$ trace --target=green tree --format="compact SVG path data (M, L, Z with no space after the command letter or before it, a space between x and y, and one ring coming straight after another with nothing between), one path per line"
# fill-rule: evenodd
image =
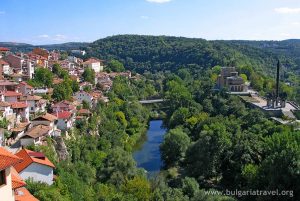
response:
M150 196L151 190L150 183L144 178L138 177L136 177L126 182L121 188L124 193L131 195L136 199L140 201L146 201L150 200Z
M186 151L190 144L190 140L189 136L181 129L177 128L171 130L165 135L164 140L160 147L162 158L166 167L169 167L175 165L184 158L185 154Z
M85 69L82 75L84 80L84 81L89 82L93 84L95 83L95 71L91 68L85 68Z
M45 68L38 67L35 71L35 73L33 81L36 83L38 83L38 85L42 86L51 87L53 83L53 75L52 73L49 69Z
M125 71L124 65L120 62L117 60L113 59L109 61L107 66L111 71L116 72L121 72Z

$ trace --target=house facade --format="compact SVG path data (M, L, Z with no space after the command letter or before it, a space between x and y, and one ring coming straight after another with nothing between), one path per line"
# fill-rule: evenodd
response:
M58 112L55 114L58 120L57 124L57 128L63 131L65 131L72 128L73 124L75 120L74 114L76 113L72 113L68 111L61 111L63 112Z
M96 74L97 73L102 72L104 69L103 60L99 60L94 58L91 58L87 60L88 61L83 62L83 67L86 68L90 68L94 70Z
M22 179L26 180L27 179L32 179L33 181L45 183L49 185L53 185L53 170L55 167L54 165L43 153L31 151L26 149L23 149L17 153L15 155L23 160L21 163L17 164L14 166L17 172L18 172Z

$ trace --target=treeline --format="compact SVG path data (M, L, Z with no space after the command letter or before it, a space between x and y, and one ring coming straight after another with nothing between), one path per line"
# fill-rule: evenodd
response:
M210 68L216 65L229 66L251 66L257 71L271 73L275 67L277 58L280 57L285 67L293 67L296 65L293 59L288 57L282 56L250 45L237 43L229 41L209 41L201 39L186 38L180 37L154 36L126 35L120 35L101 39L92 43L86 48L89 55L105 59L115 58L123 62L129 69L137 72L152 71L162 71L169 70L175 72L179 67L188 66L191 68L195 67L200 68Z
M169 130L161 146L161 150L169 185L176 187L181 185L179 181L183 178L188 177L195 179L202 188L209 189L214 188L222 191L231 190L230 191L256 189L260 190L289 191L287 196L235 196L240 200L299 200L300 184L299 166L300 150L300 132L295 130L293 126L278 125L264 116L261 112L246 108L243 102L236 96L230 96L224 91L217 92L210 89L214 83L208 78L211 76L209 71L204 71L198 74L190 74L188 70L178 70L176 75L170 75L166 77L165 86L165 97L169 106L165 123Z
M234 66L242 73L246 74L253 87L264 95L273 91L277 62L280 58L282 68L281 73L281 77L283 92L287 93L289 99L300 102L300 88L299 63L295 55L287 53L283 54L277 51L270 51L267 47L263 48L255 44L259 42L251 41L209 41L201 39L197 39L178 37L156 36L122 35L101 39L92 43L86 48L88 55L109 60L116 59L122 62L127 69L140 73L149 72L175 72L181 68L188 68L191 72L196 73L204 69L210 69L216 66ZM268 43L276 45L276 42L270 41ZM284 50L292 52L292 48Z

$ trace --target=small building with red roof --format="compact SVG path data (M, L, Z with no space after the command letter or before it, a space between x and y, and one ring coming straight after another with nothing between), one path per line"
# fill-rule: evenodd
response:
M54 165L43 153L39 152L35 152L30 150L24 149L23 149L14 155L23 160L22 162L15 165L14 166L14 167L21 177L21 178L25 180L31 178L33 181L38 182L47 183L45 184L52 185L53 183L53 179L54 177L53 170L55 167Z
M53 112L53 113L65 111L73 112L77 109L76 108L70 101L64 100L62 101L61 101L52 105L51 108Z
M21 158L15 155L14 155L5 149L1 147L0 148L0 196L1 201L39 201L32 195L31 195L29 191L24 187L26 184L13 166L21 163L24 162Z
M16 91L6 91L2 94L4 95L4 101L7 102L11 103L13 102L17 102L18 100L22 95L22 94Z
M10 75L11 73L11 71L9 63L8 64L5 60L1 59L0 60L0 77L1 77L0 79L3 79L3 75Z
M29 105L25 102L13 102L12 104L11 102L11 107L13 111L14 114L16 114L17 122L17 123L24 122L28 122L29 120Z
M73 124L75 120L75 116L73 115L76 114L68 111L61 111L63 112L59 112L52 114L56 116L58 120L57 123L57 128L63 131L65 131L71 128L72 128Z

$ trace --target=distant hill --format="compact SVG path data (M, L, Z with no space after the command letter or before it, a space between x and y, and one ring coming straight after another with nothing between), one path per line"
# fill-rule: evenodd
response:
M50 51L52 50L59 49L57 50L69 51L75 49L81 49L86 47L90 44L88 43L76 42L72 42L60 44L41 45L34 45L23 43L4 42L0 42L0 46L2 47L6 47L10 48L12 52L16 52L20 51L24 52L33 51L31 50L37 47L39 47L44 48Z
M59 44L45 45L35 46L30 44L20 43L0 43L0 46L10 47L12 51L30 51L36 47L41 47L50 50L56 49L68 51L74 49L83 49L87 50L89 56L97 57L103 59L117 59L123 62L128 69L138 72L168 70L173 71L183 66L188 66L191 68L210 68L216 65L229 66L227 65L240 66L251 66L258 71L273 75L277 60L279 57L286 72L295 72L300 74L300 39L293 39L281 41L258 41L236 40L221 40L211 41L195 38L160 36L132 35L117 35L98 40L92 43L84 43L74 42Z
M70 43L56 44L44 45L38 46L49 50L54 50L56 49L61 50L68 51L76 49L81 49L86 47L90 44L89 43L79 42L68 42Z
M298 39L296 44L293 40L279 41L208 41L203 39L179 37L159 36L127 35L119 35L98 40L90 44L86 49L90 56L106 59L114 58L122 61L130 69L138 72L168 70L175 70L182 66L189 66L195 68L210 68L216 65L220 65L225 66L230 65L237 66L246 65L251 66L258 71L264 72L272 75L277 61L279 57L284 65L286 71L295 71L299 70L300 62L298 62Z
M7 42L6 42L0 42L0 47L5 47L9 48L12 52L21 51L25 52L27 51L31 51L34 47L33 45L24 43Z

